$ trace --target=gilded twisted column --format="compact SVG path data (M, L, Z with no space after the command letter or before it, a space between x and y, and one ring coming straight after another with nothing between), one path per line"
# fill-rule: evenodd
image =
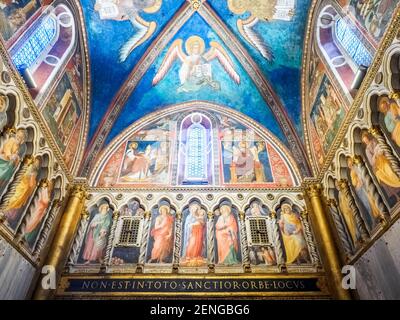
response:
M207 252L209 269L211 272L214 268L215 264L215 244L214 223L214 213L212 212L208 212L207 229L207 244L208 248Z
M52 266L55 270L56 284L60 278L61 274L66 262L68 253L73 242L74 237L87 196L86 186L78 184L74 186L71 191L68 202L58 227L58 229L53 241L44 265ZM33 296L34 300L43 300L51 298L55 291L55 289L44 289L42 286L42 282L44 275L41 275L37 284L36 290Z
M332 199L327 200L327 204L330 210L331 215L333 219L341 241L343 246L343 248L347 256L351 256L354 252L354 248L352 242L349 237L345 227L345 225L342 219L338 209L336 201Z
M249 255L249 251L247 237L245 221L245 213L243 212L239 212L239 216L240 220L239 224L240 228L241 245L242 249L242 263L244 267L245 272L251 272Z
M350 300L351 296L350 292L342 288L342 272L341 274L342 267L339 252L336 246L332 229L331 229L327 215L326 209L323 204L321 197L321 186L318 184L311 184L306 187L306 193L312 206L312 220L315 225L314 230L318 231L319 239L319 243L326 272L330 279L331 288L336 299Z
M178 271L179 264L181 251L182 241L182 213L178 211L176 214L175 225L175 235L174 246L173 267L174 271Z
M315 266L319 267L321 265L319 257L316 246L314 241L313 236L310 225L308 221L308 212L309 211L305 210L300 214L300 219L302 223L304 231L304 235L307 243L312 264Z

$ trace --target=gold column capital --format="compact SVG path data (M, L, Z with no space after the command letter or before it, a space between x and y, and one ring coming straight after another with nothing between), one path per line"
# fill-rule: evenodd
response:
M120 216L120 212L117 210L116 209L113 213L112 218L113 216L113 220L118 220L119 216Z
M246 212L240 211L239 213L239 217L241 221L244 221L246 216L245 213Z
M177 211L176 214L176 219L180 221L181 219L182 221L182 212L181 211Z
M75 184L71 186L69 186L70 192L70 196L73 197L80 199L78 200L83 200L88 198L88 194L87 187L86 185L79 184Z
M400 99L400 91L394 91L390 93L389 96L390 99L396 99L394 100Z
M369 133L374 136L378 136L381 135L381 131L379 127L378 126L374 126L369 129L368 130Z
M314 198L316 197L320 198L321 196L322 187L320 183L315 183L307 186L306 189L307 194L310 198Z
M214 217L214 213L211 211L210 211L207 213L208 219L213 219Z
M148 220L152 219L151 218L151 211L146 211L144 214L144 218Z
M335 199L328 199L326 202L329 207L336 207L337 205L337 203Z
M276 219L277 217L277 213L275 211L271 211L270 213L270 217L273 219Z

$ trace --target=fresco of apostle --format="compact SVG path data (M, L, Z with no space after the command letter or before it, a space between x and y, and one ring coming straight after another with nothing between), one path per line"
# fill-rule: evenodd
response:
M150 233L153 243L149 260L148 263L168 263L171 257L173 251L174 237L174 217L171 213L171 209L169 204L164 203L159 206L158 215L155 219L154 225Z
M286 203L283 203L281 208L282 210L280 219L279 224L285 249L286 255L286 263L290 264L295 263L308 262L308 253L307 244L305 239L303 235L303 229L302 224L299 218L296 213L292 210L292 206Z
M192 266L199 266L206 263L205 255L206 257L206 211L202 209L199 203L194 202L189 205L189 214L187 215L184 227L184 235L183 244L182 259L181 263Z
M82 259L86 262L84 264L97 263L95 262L102 263L103 261L107 244L108 236L112 222L112 211L110 208L109 203L105 200L101 200L97 206L94 210L93 217L88 227L86 236L84 242L84 246L82 255Z
M239 251L240 249L239 244L238 225L234 215L232 212L232 208L230 204L226 202L223 202L220 207L219 212L220 214L215 225L216 233L218 264L233 265L240 263Z

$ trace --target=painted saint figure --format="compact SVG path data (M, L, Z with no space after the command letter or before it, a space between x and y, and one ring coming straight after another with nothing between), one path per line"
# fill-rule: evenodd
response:
M3 191L7 184L11 179L14 173L22 159L23 155L25 154L26 148L25 142L26 140L27 134L25 129L18 129L15 134L11 132L5 140L0 148L0 193Z
M384 116L384 124L386 128L391 135L392 140L395 142L398 147L400 147L400 108L396 102L392 100L387 97L382 97L378 99L378 109Z
M6 217L9 224L14 228L18 222L36 187L37 183L37 177L39 172L40 166L40 159L38 158L27 160L27 167L20 180L16 183L15 189L11 190L10 197L5 201L4 206L3 213Z
M347 162L349 170L350 179L352 186L353 186L358 198L366 210L363 210L363 215L365 219L369 229L370 230L374 228L381 217L381 213L375 202L370 190L365 185L364 181L361 174L360 170L354 163L353 159L351 157L347 157Z
M205 257L206 224L206 214L205 210L201 208L197 202L194 202L189 205L189 213L186 219L184 229L183 249L182 256L183 263L193 266L201 265L205 263L204 259Z
M286 203L283 203L281 209L282 209L279 224L282 235L284 245L286 254L286 262L289 264L296 262L296 263L300 263L303 261L308 262L308 253L307 244L303 234L303 229L302 224L297 214L292 210L292 206Z
M41 224L48 210L47 210L49 206L51 198L51 193L53 188L53 184L45 180L41 185L38 191L38 194L32 206L30 216L28 217L24 231L24 237L27 242L31 245L34 243L39 230Z
M129 148L126 153L126 158L124 164L123 170L124 174L123 180L143 180L147 178L149 174L151 146L149 144L146 148L144 152L138 152L138 142L133 142L129 144Z
M150 235L153 239L153 245L150 258L148 263L167 263L173 251L173 245L174 237L173 233L174 229L174 217L171 213L171 209L169 205L165 204L161 204L159 208L159 214L155 220L154 226L151 231Z
M213 80L211 61L217 59L228 74L237 84L240 84L240 77L235 70L234 63L223 47L218 43L214 41L210 42L211 49L205 53L205 42L200 36L190 36L185 43L186 55L183 50L183 39L178 39L172 44L165 57L162 64L153 80L153 86L157 85L162 80L163 80L172 67L175 60L179 59L182 65L179 71L180 86L177 92L196 92L203 88L208 88L214 90L220 90L220 82Z
M215 227L216 231L216 238L217 246L218 262L219 264L232 265L240 263L239 250L239 244L238 225L233 213L232 214L232 209L230 204L224 202L221 205L219 211L220 211L220 215L217 220Z
M348 198L350 195L343 190L343 187L347 187L340 184L345 183L346 182L337 182L337 188L339 192L338 195L338 203L340 211L344 219L348 232L350 235L353 245L356 247L361 240L361 235L358 228L352 208L350 207L351 199Z
M105 253L105 249L107 245L107 241L112 221L112 217L110 207L108 201L102 200L98 205L94 211L94 216L90 223L88 227L87 232L84 243L84 248L82 256L83 260L85 260L85 264L96 262L102 263L104 258Z
M398 193L400 186L400 178L394 171L389 160L380 146L377 140L371 135L368 132L364 131L361 137L362 141L365 146L365 150L366 156L378 181L385 189L392 196L399 198L399 193Z

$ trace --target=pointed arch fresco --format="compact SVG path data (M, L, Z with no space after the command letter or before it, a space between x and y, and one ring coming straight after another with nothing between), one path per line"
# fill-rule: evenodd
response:
M172 106L151 114L134 123L104 149L89 179L91 186L102 187L130 188L152 186L170 186L179 185L194 186L198 185L198 181L185 181L185 167L181 164L187 160L182 150L186 150L186 140L182 140L182 135L187 135L187 126L191 127L193 118L204 122L204 144L208 158L202 160L213 165L207 165L206 179L202 180L202 185L217 186L274 188L298 186L301 180L297 166L284 145L268 131L254 121L239 113L225 107L205 102L197 102Z

